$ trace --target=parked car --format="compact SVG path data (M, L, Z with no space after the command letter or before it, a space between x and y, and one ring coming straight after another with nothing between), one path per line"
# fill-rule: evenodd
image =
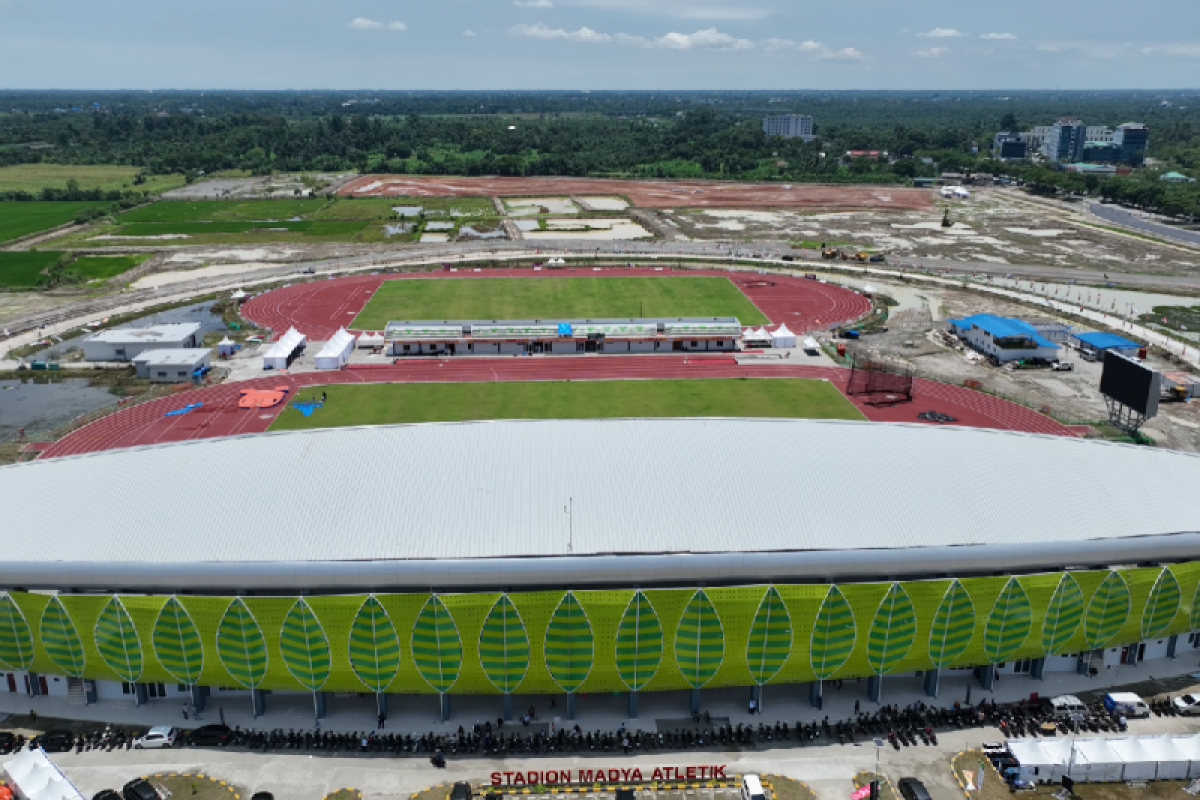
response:
M194 729L188 736L188 742L193 746L225 746L228 742L231 732L229 726L213 724Z
M1056 361L1052 363L1051 368L1054 371L1073 371L1073 362Z
M138 749L173 748L178 732L176 729L169 726L158 726L150 728L144 735L133 739L133 748Z
M114 790L110 789L105 789L92 796L92 800L123 800L122 796Z
M138 778L129 782L123 787L122 794L124 800L160 800L160 796L155 788L146 780L142 778Z
M7 731L0 731L0 754L6 755L12 753L16 745L16 735Z
M1200 715L1200 697L1192 694L1186 694L1173 699L1172 703L1177 711L1181 715Z
M907 800L931 800L930 796L926 788L919 780L909 777L900 779L898 783L898 788L902 796Z
M66 752L72 749L74 742L74 735L70 731L62 730L51 730L35 738L31 744L35 747L40 747L47 752Z

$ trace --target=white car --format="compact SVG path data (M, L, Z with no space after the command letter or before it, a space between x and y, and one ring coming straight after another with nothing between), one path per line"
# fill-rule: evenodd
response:
M1172 703L1177 711L1181 715L1200 715L1200 697L1192 694L1186 694L1173 699Z
M178 731L174 728L167 726L157 726L148 730L145 734L133 740L133 748L140 749L172 748L175 742Z

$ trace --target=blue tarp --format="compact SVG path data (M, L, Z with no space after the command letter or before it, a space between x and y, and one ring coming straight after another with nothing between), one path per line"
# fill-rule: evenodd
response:
M165 416L179 416L187 413L195 408L202 406L204 403L191 403L182 408L163 413Z
M572 335L572 325L569 323L558 323L558 334L561 336L568 336Z
M1072 335L1076 339L1099 350L1114 349L1139 349L1140 345L1117 334L1105 332L1085 332Z
M323 403L312 401L307 401L303 402L294 402L293 407L301 412L302 416L309 417L318 408L322 407Z
M998 338L1023 337L1031 339L1041 347L1060 349L1059 345L1041 336L1033 326L1019 319L1009 318L988 314L979 314L966 317L960 320L949 320L954 327L968 330L974 326Z

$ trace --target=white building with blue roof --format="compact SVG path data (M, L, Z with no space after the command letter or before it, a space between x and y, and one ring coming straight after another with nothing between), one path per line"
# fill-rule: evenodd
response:
M1142 346L1136 342L1114 333L1104 332L1078 332L1071 335L1074 345L1084 354L1095 357L1103 357L1104 352L1110 350L1132 357L1137 355Z
M1052 361L1057 359L1062 347L1047 338L1033 325L1018 319L988 314L976 314L957 320L949 320L952 329L959 338L974 349L991 357L1000 363L1016 360L1041 359Z

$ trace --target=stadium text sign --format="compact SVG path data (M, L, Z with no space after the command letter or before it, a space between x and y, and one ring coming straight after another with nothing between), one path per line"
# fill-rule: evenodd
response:
M726 765L702 765L698 766L660 766L653 769L648 776L639 768L580 769L544 770L492 772L490 777L492 786L543 785L578 783L592 783L602 781L631 783L644 781L725 779L726 775Z

